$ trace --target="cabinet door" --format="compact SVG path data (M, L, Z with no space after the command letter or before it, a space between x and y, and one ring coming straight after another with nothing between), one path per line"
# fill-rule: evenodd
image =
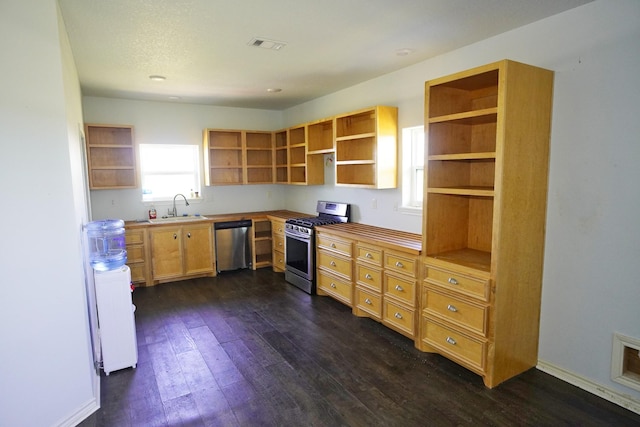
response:
M184 271L186 275L213 272L213 250L212 227L209 223L205 224L186 226L183 227L184 250Z
M152 261L152 274L154 280L162 280L182 276L183 266L182 231L180 227L166 227L150 230Z

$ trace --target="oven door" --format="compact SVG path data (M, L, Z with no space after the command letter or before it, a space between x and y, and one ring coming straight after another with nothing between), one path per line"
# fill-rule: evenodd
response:
M286 242L285 246L286 254L286 270L304 278L308 280L313 280L313 249L313 238L309 236L298 236L285 232L285 236Z

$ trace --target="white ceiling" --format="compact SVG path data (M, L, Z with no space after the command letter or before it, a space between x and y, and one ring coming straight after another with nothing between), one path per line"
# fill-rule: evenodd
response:
M121 98L170 101L170 96L180 97L177 102L281 110L419 62L440 54L590 2L589 0L243 0L59 0L84 95ZM248 45L256 37L286 43L279 51ZM149 80L149 75L163 75L167 80L160 82ZM403 56L396 54L399 49L412 49L412 54ZM267 88L281 88L282 92L268 93Z

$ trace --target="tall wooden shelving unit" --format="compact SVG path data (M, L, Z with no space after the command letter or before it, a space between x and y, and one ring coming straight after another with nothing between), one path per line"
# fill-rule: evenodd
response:
M540 309L553 77L553 72L506 60L425 82L425 130L427 137L423 228L424 280L421 286L420 336L417 345L422 351L435 351L482 375L486 386L492 387L536 365Z
M275 182L281 184L287 184L289 181L289 174L288 170L289 158L287 129L274 132L274 136L275 150L274 154L275 158Z

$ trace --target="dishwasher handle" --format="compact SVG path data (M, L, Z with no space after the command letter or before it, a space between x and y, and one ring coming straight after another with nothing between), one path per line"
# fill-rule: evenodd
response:
M252 221L250 220L235 220L237 221L232 221L218 222L214 223L214 230L218 230L236 228L240 228L251 227L252 225Z

